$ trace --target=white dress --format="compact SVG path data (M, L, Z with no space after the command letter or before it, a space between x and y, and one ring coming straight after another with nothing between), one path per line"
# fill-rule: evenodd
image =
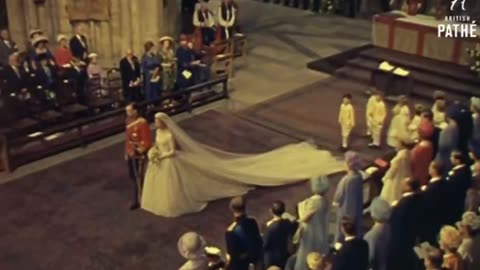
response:
M274 186L285 185L309 179L315 176L327 175L345 170L344 163L334 157L327 151L318 150L315 146L306 143L290 144L262 154L239 154L222 151L197 142L190 137L172 120L168 116L164 115L161 120L167 125L167 130L157 131L155 144L149 152L149 162L146 172L141 202L143 209L160 216L171 217L200 211L205 208L209 201L244 194L256 186Z
M391 161L390 166L383 179L383 187L379 196L391 204L395 201L399 200L402 195L402 181L406 178L411 176L411 162L410 151L407 149L401 149Z
M410 111L407 105L400 106L396 105L393 110L393 117L388 131L387 138L387 144L392 147L397 148L401 140L409 140L409 134L408 127L410 120Z

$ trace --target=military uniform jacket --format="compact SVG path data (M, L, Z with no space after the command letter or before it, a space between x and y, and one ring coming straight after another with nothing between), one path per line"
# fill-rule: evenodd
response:
M127 123L126 132L126 143L125 147L126 153L129 157L134 157L140 153L145 153L150 147L152 143L151 133L148 122L144 118L140 117L137 119Z
M256 262L261 256L263 243L256 220L246 216L237 217L235 222L231 224L227 231L225 236L226 240L227 257L228 257L230 266L241 265L247 265ZM234 266L233 269L237 269Z

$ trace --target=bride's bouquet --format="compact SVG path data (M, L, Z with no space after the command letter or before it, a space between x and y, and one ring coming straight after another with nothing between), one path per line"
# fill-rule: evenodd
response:
M156 146L155 146L151 148L148 153L148 158L150 162L157 164L159 164L162 159L162 155L158 147Z

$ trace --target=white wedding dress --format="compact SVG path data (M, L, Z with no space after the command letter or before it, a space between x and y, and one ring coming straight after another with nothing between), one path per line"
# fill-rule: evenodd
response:
M172 120L166 114L162 114L161 119L168 129L162 130L157 130L155 144L149 152L149 162L146 172L141 202L143 209L160 216L173 217L200 211L205 208L209 201L244 194L256 186L277 186L289 184L308 179L315 176L327 175L345 170L345 164L334 157L327 151L318 150L313 145L306 143L290 144L262 154L239 154L222 151L197 142L190 137Z

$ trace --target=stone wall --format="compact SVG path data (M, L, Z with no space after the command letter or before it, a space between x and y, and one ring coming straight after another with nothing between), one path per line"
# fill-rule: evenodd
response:
M35 5L33 0L7 0L7 9L11 34L13 38L19 45L22 50L27 43L28 33L31 29L38 28L42 29L50 39L50 45L54 47L57 34L63 34L72 35L72 23L83 23L85 27L90 50L99 54L99 61L106 66L112 66L116 65L127 49L132 48L139 57L143 52L143 43L148 40L157 41L161 35L176 35L178 22L178 5L176 0L109 0L109 11L110 17L108 21L91 21L71 22L68 13L68 0L46 0L43 5Z

